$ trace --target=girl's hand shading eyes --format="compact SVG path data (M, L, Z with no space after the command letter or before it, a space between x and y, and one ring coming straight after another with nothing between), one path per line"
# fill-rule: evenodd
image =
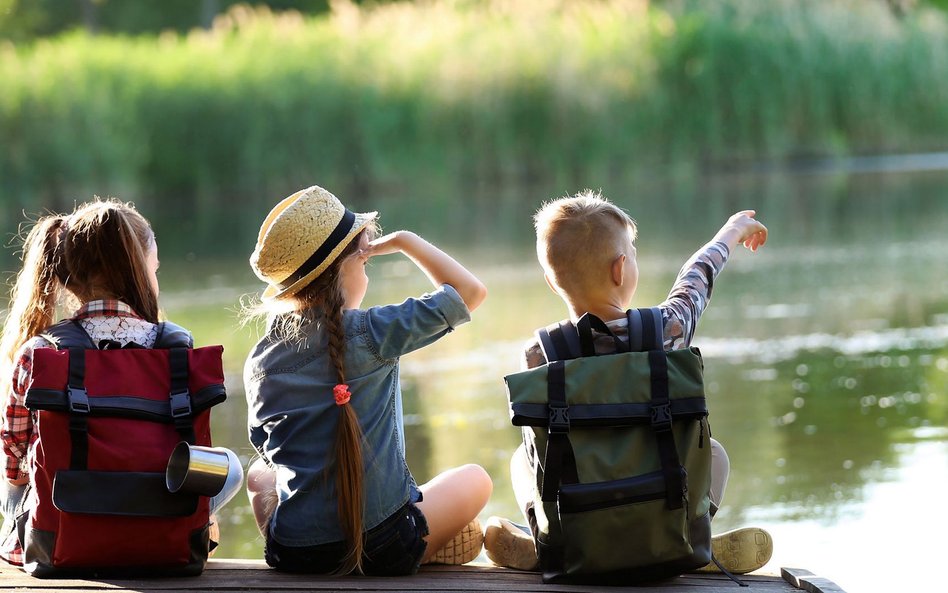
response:
M404 236L409 233L406 231L398 231L384 235L370 242L366 248L362 250L362 254L367 258L401 252Z

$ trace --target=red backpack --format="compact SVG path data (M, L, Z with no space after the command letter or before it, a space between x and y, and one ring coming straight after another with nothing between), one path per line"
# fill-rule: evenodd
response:
M202 572L208 556L209 497L168 492L164 476L172 450L180 442L210 446L210 408L226 399L223 377L221 345L194 349L190 332L170 322L160 323L158 337L153 349L104 341L97 346L77 322L68 319L49 328L45 334L58 348L35 348L31 380L25 406L35 413L34 429L38 434L30 470L31 491L27 506L31 511L20 533L26 571L38 577L98 574L139 575L196 575Z

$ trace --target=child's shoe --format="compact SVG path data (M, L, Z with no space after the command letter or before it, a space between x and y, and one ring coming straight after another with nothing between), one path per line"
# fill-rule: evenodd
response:
M484 545L487 557L495 564L506 567L529 571L537 570L538 564L537 554L533 538L528 529L501 517L492 516L488 520L484 538Z
M467 525L447 544L429 559L427 563L458 565L465 564L475 559L480 553L484 540L484 536L479 522L476 518Z
M737 529L712 537L711 543L712 555L727 571L736 574L744 574L761 568L770 560L773 550L773 541L769 533L761 528L750 527ZM707 565L694 572L722 572L712 561Z

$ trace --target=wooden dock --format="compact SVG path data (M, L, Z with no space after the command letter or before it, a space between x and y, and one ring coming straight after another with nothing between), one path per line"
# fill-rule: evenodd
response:
M263 561L212 559L202 576L187 578L134 579L36 579L0 561L0 591L28 591L42 593L89 591L131 592L206 591L220 592L257 591L291 592L296 591L416 591L420 592L463 591L487 591L555 593L560 592L590 592L679 593L690 592L713 593L727 591L731 593L790 593L802 590L812 593L845 593L831 581L798 569L782 569L783 576L747 575L739 577L750 586L742 588L721 575L692 574L646 586L624 587L607 587L544 585L537 573L524 572L481 564L458 566L424 566L418 574L410 577L385 578L373 577L334 577L283 574L268 568Z

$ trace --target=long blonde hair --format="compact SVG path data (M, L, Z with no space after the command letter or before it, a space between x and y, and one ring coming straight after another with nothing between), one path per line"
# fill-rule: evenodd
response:
M71 295L81 302L102 298L118 299L126 303L145 320L156 323L159 315L158 302L147 273L147 253L156 240L148 222L131 204L112 199L97 199L79 206L69 215L51 214L37 220L24 239L22 258L23 263L11 290L9 312L4 324L0 341L0 361L7 365L11 364L16 353L25 342L55 322L56 308L61 299Z
M346 346L343 313L345 297L341 281L340 268L346 260L357 255L364 234L371 238L376 232L375 227L371 225L353 238L332 264L308 285L288 299L295 310L295 315L285 315L279 318L277 331L284 339L295 340L302 339L301 329L304 324L316 323L325 329L328 340L328 352L339 384L346 383L344 361ZM337 497L337 512L349 550L336 572L342 574L362 571L362 557L364 548L363 517L365 502L362 444L363 436L356 412L350 404L337 406L339 414L334 446L334 460L329 466L335 468L335 485ZM318 397L333 397L329 392Z

